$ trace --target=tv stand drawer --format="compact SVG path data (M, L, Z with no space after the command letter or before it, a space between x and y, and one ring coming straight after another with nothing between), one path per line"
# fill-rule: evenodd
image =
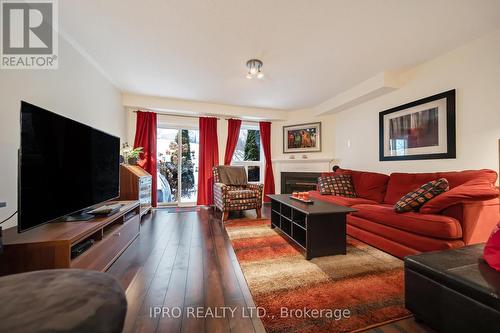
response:
M128 220L122 225L112 228L108 232L104 234L102 240L97 242L81 255L73 260L71 264L71 268L80 268L105 271L139 234L140 217L137 215Z

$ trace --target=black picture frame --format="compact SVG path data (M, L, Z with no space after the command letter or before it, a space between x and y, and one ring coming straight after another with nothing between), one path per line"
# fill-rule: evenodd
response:
M322 152L322 141L321 126L321 122L314 122L312 123L306 123L293 125L283 126L283 154L298 154L302 153L306 154L309 153ZM289 130L306 129L312 127L316 128L317 132L316 143L316 147L304 148L289 148L287 145L287 140L288 134L287 134Z
M412 102L386 110L379 113L379 160L382 161L418 160L437 159L451 159L456 158L456 90L454 89ZM384 146L389 143L385 141L385 128L384 117L390 114L403 111L407 109L431 102L440 100L445 98L446 100L446 152L442 153L433 153L419 154L405 155L389 156L385 155Z

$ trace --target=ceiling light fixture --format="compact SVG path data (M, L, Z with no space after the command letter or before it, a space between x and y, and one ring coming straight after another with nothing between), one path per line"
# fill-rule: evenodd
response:
M252 79L254 78L261 79L264 77L264 73L260 70L263 66L263 62L260 60L256 59L252 59L247 61L246 65L248 69L248 72L246 76L247 79Z

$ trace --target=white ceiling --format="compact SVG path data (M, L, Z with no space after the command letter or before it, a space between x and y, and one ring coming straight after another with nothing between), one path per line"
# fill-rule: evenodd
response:
M60 0L60 25L102 68L123 92L246 106L285 109L296 109L314 106L366 79L382 71L412 66L443 53L500 27L500 0L140 0ZM263 60L266 78L262 81L245 79L245 61L255 57Z

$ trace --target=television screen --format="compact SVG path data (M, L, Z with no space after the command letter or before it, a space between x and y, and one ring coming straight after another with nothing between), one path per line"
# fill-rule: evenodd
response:
M119 196L119 155L120 143L119 138L105 133L78 122L25 102L21 102L21 145L19 159L18 215L18 231L22 232L39 225L79 211L102 202Z

